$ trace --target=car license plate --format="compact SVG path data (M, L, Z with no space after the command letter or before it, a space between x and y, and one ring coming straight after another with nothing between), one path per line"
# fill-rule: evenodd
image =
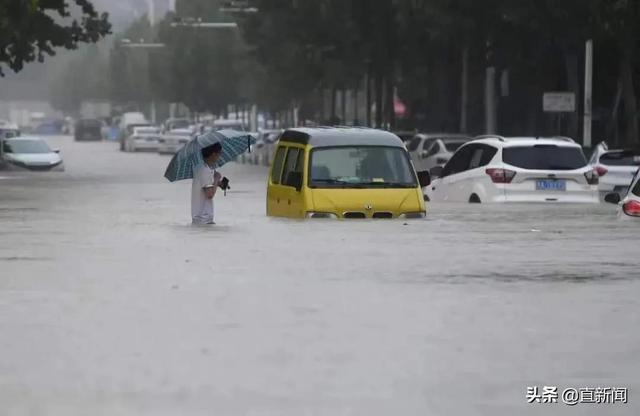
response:
M543 191L566 191L566 180L536 180L536 190Z

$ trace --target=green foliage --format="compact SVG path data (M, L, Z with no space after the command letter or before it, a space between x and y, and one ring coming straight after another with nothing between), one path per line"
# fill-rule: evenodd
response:
M55 48L76 49L80 43L94 43L110 33L110 24L106 14L98 14L89 0L32 0L26 1L0 0L0 75L3 74L2 64L17 72L21 70L25 63L36 61L42 62L46 55L55 55Z

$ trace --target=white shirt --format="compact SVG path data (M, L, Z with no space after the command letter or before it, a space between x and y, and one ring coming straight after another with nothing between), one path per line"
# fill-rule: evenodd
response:
M199 166L195 169L192 184L191 207L192 220L194 224L209 224L213 223L214 217L214 212L213 199L206 198L204 188L214 185L214 176L215 170L205 164Z

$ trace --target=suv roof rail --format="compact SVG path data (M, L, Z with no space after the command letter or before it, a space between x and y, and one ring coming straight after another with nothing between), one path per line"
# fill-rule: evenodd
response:
M505 138L503 136L497 135L489 134L487 135L482 135L473 137L473 140L490 139L496 139L503 142L505 141Z
M572 143L575 143L575 140L571 138L563 136L554 136L551 138L564 141ZM541 137L537 137L537 139L541 139Z

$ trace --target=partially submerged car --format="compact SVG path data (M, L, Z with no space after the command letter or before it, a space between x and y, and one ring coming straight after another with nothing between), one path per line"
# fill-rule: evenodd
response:
M605 196L605 201L611 203L619 205L619 217L624 219L631 218L638 220L640 220L640 170L638 170L626 195L622 197L616 191Z
M432 168L432 177L438 177L426 190L426 196L430 201L439 202L498 203L513 202L570 203L598 203L598 176L588 164L581 147L571 139L560 137L521 137L481 136L461 147L443 168L439 167Z
M267 215L276 217L307 218L381 219L390 218L423 218L427 214L421 188L429 185L429 172L416 173L403 142L395 135L385 131L363 128L298 128L285 131L280 137L268 180L267 201Z
M2 150L1 155L6 167L10 169L38 171L64 171L64 165L59 150L52 150L45 141L38 137L30 136L13 138L2 140Z
M590 160L590 164L595 170L599 177L599 191L602 198L611 193L618 193L622 198L627 195L630 185L640 166L640 149L610 149L605 141L597 145Z

